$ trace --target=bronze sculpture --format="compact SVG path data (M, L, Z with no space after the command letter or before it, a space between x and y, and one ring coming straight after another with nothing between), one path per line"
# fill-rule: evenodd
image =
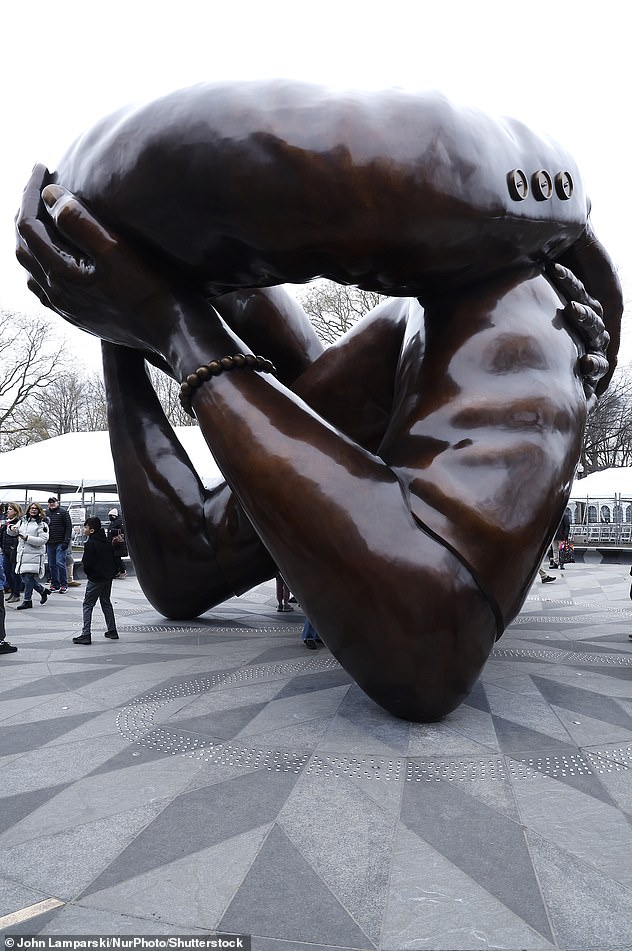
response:
M196 87L102 121L70 150L53 175L36 166L18 216L18 258L30 273L29 285L43 303L102 339L112 446L131 548L143 589L156 608L171 617L191 617L281 570L332 653L371 697L399 717L434 721L456 707L469 692L495 641L519 610L568 497L588 405L607 384L615 364L622 308L621 291L610 260L590 229L586 196L575 163L562 150L509 119L499 123L471 110L458 110L436 94L412 97L401 93L334 96L319 88L279 82ZM392 296L325 353L297 304L276 284L306 281L320 274ZM181 380L183 405L191 407L227 481L205 492L157 403L143 368L145 357ZM153 517L168 503L171 520ZM610 368L603 355L611 337Z

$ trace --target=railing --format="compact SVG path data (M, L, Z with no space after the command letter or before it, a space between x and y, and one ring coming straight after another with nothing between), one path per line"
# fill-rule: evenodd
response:
M571 525L570 538L573 543L592 546L607 545L613 545L617 546L626 545L632 546L632 523L603 523L591 523L587 525Z

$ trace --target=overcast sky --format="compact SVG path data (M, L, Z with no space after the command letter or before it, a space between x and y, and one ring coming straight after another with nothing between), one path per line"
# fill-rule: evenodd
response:
M457 101L521 119L539 132L551 135L575 155L592 199L594 228L614 259L623 283L626 303L632 298L629 225L632 215L632 189L626 185L631 142L629 49L632 6L617 0L549 0L542 4L496 2L492 0L386 0L323 0L319 2L180 0L109 0L108 4L73 0L9 2L0 14L0 68L3 140L0 200L0 306L25 313L46 314L68 340L70 352L89 365L95 365L99 345L44 309L26 290L24 273L14 258L13 219L24 184L35 162L42 161L52 168L73 140L100 117L126 103L149 98L201 81L286 77L314 81L338 87L438 89ZM632 330L624 334L623 359L632 361Z

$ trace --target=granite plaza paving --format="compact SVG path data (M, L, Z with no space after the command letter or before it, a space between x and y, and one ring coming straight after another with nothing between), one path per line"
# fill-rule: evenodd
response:
M265 584L192 622L168 622L148 605L133 577L115 582L114 599L121 640L105 641L102 614L96 608L92 647L73 646L71 638L80 631L82 586L22 613L7 605L7 637L20 651L0 657L0 935L201 935L216 932L251 935L254 951L449 949L632 949L632 648L628 566L576 564L557 574L555 584L535 583L522 612L498 644L468 702L438 725L417 725L393 719L364 696L324 648L307 652L299 641L302 613L277 614L273 583Z

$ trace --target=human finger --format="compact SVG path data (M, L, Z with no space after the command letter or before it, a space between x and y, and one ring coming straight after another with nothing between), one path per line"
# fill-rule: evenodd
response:
M41 198L41 192L50 182L51 176L47 168L42 164L36 165L24 190L20 207L15 219L17 240L16 253L19 262L36 280L40 286L45 286L52 265L62 263L68 265L74 261L72 250L65 245L52 220L47 214Z
M42 200L58 231L82 252L92 257L100 257L112 251L116 244L116 240L76 196L58 184L49 184L42 190ZM80 257L77 262L78 268L78 277L83 277L93 264Z
M600 315L591 307L576 301L571 301L565 310L566 314L581 331L583 336L590 341L603 340L606 333L604 323Z
M596 382L607 373L609 366L607 359L603 355L596 353L585 353L579 360L579 366L580 372L583 378L592 382Z
M591 296L587 291L581 280L568 268L556 262L547 269L547 273L556 287L569 302L574 301L586 305L596 312L601 318L603 315L603 310L600 302Z

